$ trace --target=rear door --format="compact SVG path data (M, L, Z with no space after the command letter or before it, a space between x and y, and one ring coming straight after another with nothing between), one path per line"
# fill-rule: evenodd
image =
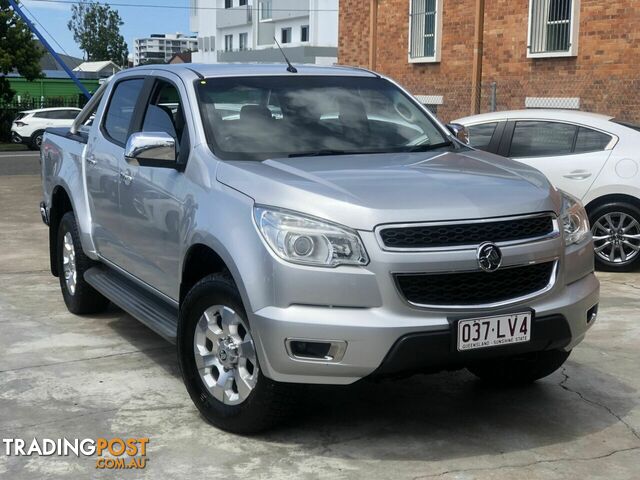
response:
M515 120L509 122L505 134L510 141L503 143L504 155L529 165L543 172L555 186L579 198L583 198L606 162L611 152L610 145L612 141L612 135L588 127L567 123L544 120Z
M126 259L120 236L121 230L121 223L119 207L120 167L124 159L124 148L131 124L135 107L144 85L144 79L139 77L129 78L117 81L108 93L109 97L98 127L91 130L97 133L89 138L85 155L85 164L88 194L93 226L93 238L97 249L102 257L124 269Z

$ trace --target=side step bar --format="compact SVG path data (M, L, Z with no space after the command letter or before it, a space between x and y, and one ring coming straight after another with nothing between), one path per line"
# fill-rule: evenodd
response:
M178 309L144 289L117 272L105 266L96 266L85 272L84 277L87 282L112 302L151 329L172 343L176 344L178 317Z

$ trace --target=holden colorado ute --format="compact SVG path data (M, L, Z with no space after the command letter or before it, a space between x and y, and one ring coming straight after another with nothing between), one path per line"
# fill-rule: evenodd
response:
M365 379L466 368L485 381L507 384L532 382L559 369L596 319L600 286L594 274L593 244L585 210L577 199L553 187L539 171L523 164L467 147L397 83L370 71L344 67L188 64L147 66L119 72L99 89L69 129L48 129L42 142L43 219L49 226L51 272L59 278L65 304L75 315L99 312L112 302L177 346L180 367L188 393L204 417L217 427L244 434L274 426L294 405L299 384L348 384Z

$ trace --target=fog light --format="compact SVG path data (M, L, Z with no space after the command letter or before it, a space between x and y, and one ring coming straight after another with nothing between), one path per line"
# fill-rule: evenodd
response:
M286 339L285 344L288 355L292 358L298 360L332 362L339 362L343 358L347 345L346 341L322 340L300 339Z
M587 324L591 324L596 319L598 310L598 304L597 304L587 311Z

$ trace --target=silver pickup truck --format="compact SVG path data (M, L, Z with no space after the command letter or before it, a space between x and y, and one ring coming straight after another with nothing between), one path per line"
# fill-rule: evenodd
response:
M137 67L115 75L95 94L69 130L48 130L41 148L44 198L40 210L50 229L51 272L59 278L64 300L71 313L86 314L102 311L112 302L176 345L182 373L190 397L208 421L221 428L243 434L268 428L283 418L296 403L300 384L350 384L359 380L466 368L485 381L510 384L532 382L557 370L596 319L600 286L593 272L593 247L585 211L578 200L554 188L539 171L519 163L469 148L393 80L357 68L267 65L185 65Z

